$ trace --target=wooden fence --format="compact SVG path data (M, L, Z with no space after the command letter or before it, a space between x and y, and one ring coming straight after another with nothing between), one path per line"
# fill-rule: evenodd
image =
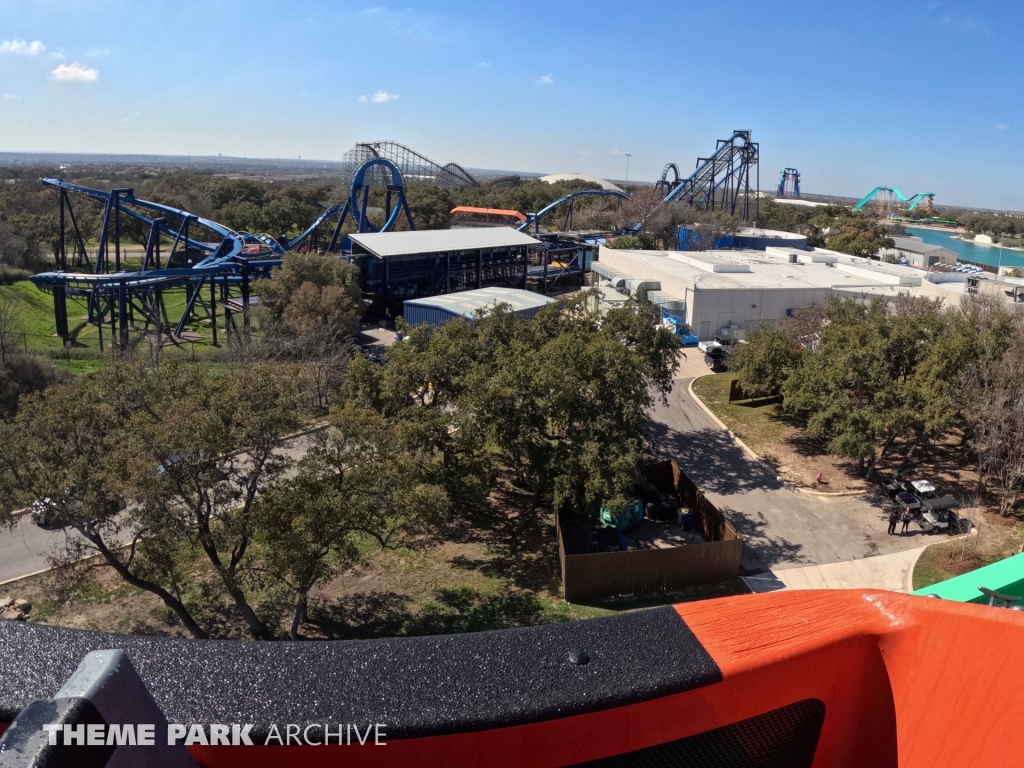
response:
M687 508L694 516L695 527L706 543L661 549L649 549L614 552L571 554L567 552L561 519L556 515L556 524L564 599L569 602L633 594L672 590L731 580L738 577L743 540L734 528L673 461L665 461L648 467L648 478L660 491L675 492L680 506Z

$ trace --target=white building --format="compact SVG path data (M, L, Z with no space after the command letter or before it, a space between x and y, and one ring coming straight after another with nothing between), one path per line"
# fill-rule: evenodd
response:
M919 270L846 255L823 249L804 250L770 247L763 251L743 250L692 252L617 250L602 246L592 269L602 280L628 295L644 294L652 301L683 317L700 340L707 340L724 328L749 330L761 323L777 322L796 309L812 304L824 304L830 295L853 297L894 297L902 293L920 293L924 274Z
M880 249L878 254L880 258L886 255L890 255L898 261L924 268L940 264L953 266L957 261L957 254L950 249L940 246L927 244L921 238L910 236L893 236L894 248L890 249Z

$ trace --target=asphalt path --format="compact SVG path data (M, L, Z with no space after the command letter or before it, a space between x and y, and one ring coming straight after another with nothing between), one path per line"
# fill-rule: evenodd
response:
M24 577L48 568L47 556L56 548L61 548L68 536L76 537L80 535L72 529L49 531L40 528L31 522L31 515L25 514L18 517L13 528L0 529L0 583ZM284 445L283 454L296 461L304 455L310 446L310 438L306 435L301 435L290 440Z
M887 535L886 502L883 493L869 493L862 496L828 497L798 491L783 484L769 466L750 457L689 395L687 386L693 377L707 372L692 361L697 355L690 353L690 363L684 365L666 405L659 403L652 415L650 434L661 455L672 458L734 525L745 539L742 576L798 567L834 563L893 553L922 546L934 540L922 531L903 537Z

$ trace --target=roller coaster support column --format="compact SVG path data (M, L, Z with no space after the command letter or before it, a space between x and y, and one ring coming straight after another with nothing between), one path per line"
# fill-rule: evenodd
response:
M118 285L118 316L119 338L120 346L124 349L128 348L129 340L128 311L128 296L125 281L121 280Z
M212 343L214 347L218 346L217 310L216 291L216 281L215 277L211 276L210 281L210 308L212 335Z
M85 249L84 240L81 234L67 189L60 188L59 192L60 240L59 266L62 271L67 271L67 242L68 236L67 225L69 220L74 240L72 261L74 266L80 266L83 259L87 267L91 266L88 255Z
M59 226L60 240L58 249L57 260L59 267L62 271L67 271L66 246L65 206L64 203L66 193L63 189L59 191L60 202L59 211Z
M143 262L142 271L149 269L160 269L160 232L161 226L165 224L166 219L162 217L153 220L147 242ZM152 266L150 263L152 259Z
M248 347L250 342L250 321L249 310L250 290L249 279L250 271L248 259L243 259L241 265L242 287L243 336L243 340L246 347Z
M68 326L66 302L66 290L64 286L57 286L52 291L53 295L57 335L66 343L70 337Z

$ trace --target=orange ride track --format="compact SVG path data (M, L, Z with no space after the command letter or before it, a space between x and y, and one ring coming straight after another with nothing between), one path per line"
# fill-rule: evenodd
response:
M820 590L751 595L677 605L675 611L721 670L721 680L680 693L594 712L481 731L388 741L386 746L191 746L192 756L206 768L262 768L266 766L488 766L570 766L594 761L601 766L770 766L942 768L946 766L1024 766L1024 731L1018 727L1024 696L1016 655L1024 648L1024 612L879 591L832 591ZM788 738L774 725L762 725L772 712L794 710L810 713L814 729L790 730ZM726 758L705 743L693 744L714 734L728 733ZM651 753L679 743L686 745L670 759L652 760ZM640 647L654 638L635 637ZM438 707L447 694L437 690Z
M825 713L812 764L814 768L877 767L923 768L1024 765L1024 730L1017 726L1024 704L1024 691L1015 654L1024 649L1024 613L880 591L830 591L822 590L750 595L678 605L675 609L720 667L723 681L683 693L594 713L481 732L389 742L386 747L192 747L192 753L203 766L414 766L566 766L628 753L702 733L808 699L822 701ZM754 765L759 755L749 754Z

